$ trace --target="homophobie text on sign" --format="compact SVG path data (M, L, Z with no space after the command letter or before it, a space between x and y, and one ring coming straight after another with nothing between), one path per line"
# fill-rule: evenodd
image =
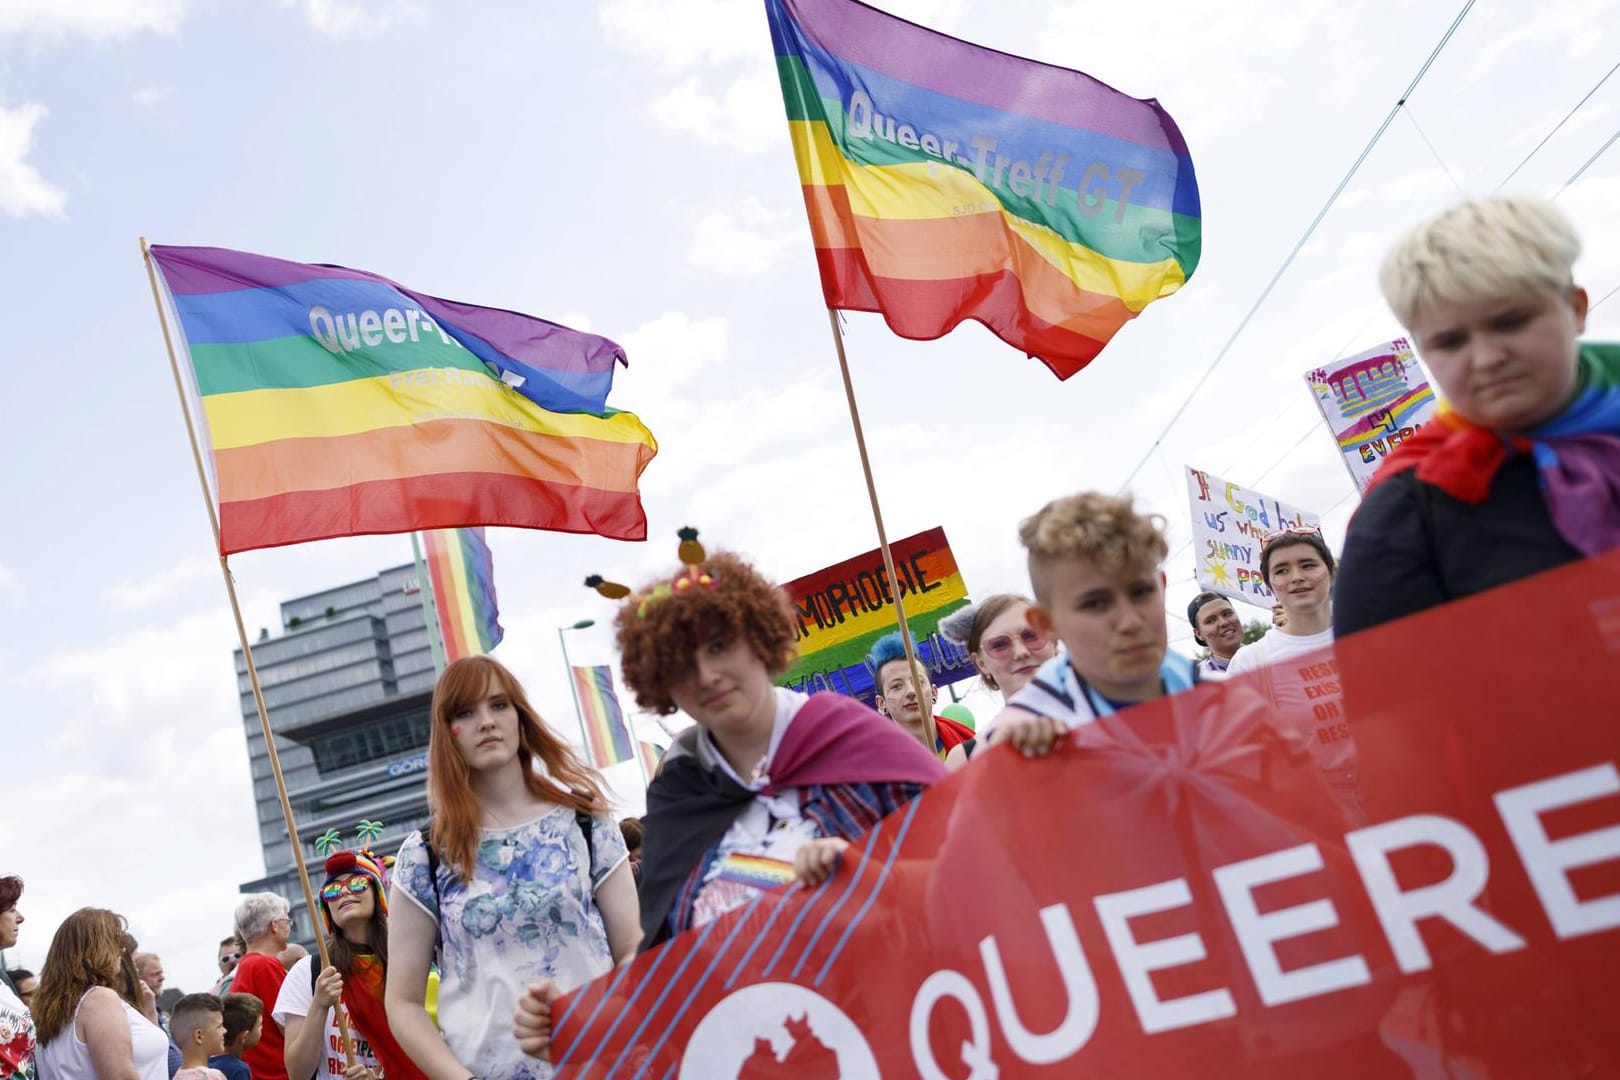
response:
M898 628L892 587L880 550L876 549L784 584L795 611L798 658L779 682L806 692L835 691L871 703L874 697L874 674L866 665L866 656L876 639ZM977 674L964 649L937 634L939 620L968 602L967 591L942 527L890 543L890 548L910 631L934 685L940 687Z
M1431 419L1438 403L1407 339L1399 338L1306 374L1305 378L1359 492L1364 490L1386 456Z
M1371 1077L1620 1076L1620 979L1620 728L1600 722L1620 699L1618 552L1350 636L1300 661L1314 668L1334 660L1343 679L1350 769L1324 759L1311 738L1312 720L1268 699L1254 675L1200 687L1080 726L1052 755L1031 760L997 746L880 823L853 845L821 888L776 888L703 928L681 935L556 1003L552 1057L559 1080L589 1077L763 1078L780 1076L965 1078L1164 1077L1360 1080ZM1480 677L1478 641L1519 640L1513 662ZM1527 638L1521 633L1527 607L1557 618L1560 635Z
M1188 466L1187 473L1195 563L1199 587L1238 600L1269 608L1273 602L1273 592L1266 586L1261 571L1261 543L1268 535L1287 529L1320 529L1318 516Z

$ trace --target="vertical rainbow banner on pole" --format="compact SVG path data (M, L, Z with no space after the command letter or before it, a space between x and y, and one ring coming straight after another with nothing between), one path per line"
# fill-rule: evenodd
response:
M657 773L658 765L664 753L664 749L656 744L642 740L637 740L637 747L641 766L645 776L650 780Z
M423 533L424 555L437 612L437 621L447 664L465 656L488 653L503 639L504 631L498 620L498 608L493 581L492 555L485 541L483 527L427 531Z
M613 686L611 670L606 664L587 667L570 667L577 694L590 755L597 768L604 768L631 759L634 752L625 719Z

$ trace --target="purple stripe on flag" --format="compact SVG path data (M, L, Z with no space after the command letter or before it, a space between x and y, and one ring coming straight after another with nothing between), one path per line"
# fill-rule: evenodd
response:
M343 279L381 282L412 298L440 323L466 330L507 357L541 371L611 373L614 362L627 363L623 349L608 338L573 330L530 315L444 299L413 291L381 275L329 264L305 264L223 248L152 245L151 249L171 293L178 295L215 293L254 288L275 288L318 279Z
M1155 147L1169 146L1177 154L1189 153L1180 131L1154 99L1134 99L1083 73L1011 55L951 37L851 0L767 0L768 6L784 9L798 33L839 58L877 70L916 86L989 107Z

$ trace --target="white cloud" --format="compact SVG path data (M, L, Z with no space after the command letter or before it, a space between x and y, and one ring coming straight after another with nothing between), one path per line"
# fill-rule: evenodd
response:
M404 18L416 15L418 11L416 5L408 0L282 0L283 5L294 5L301 9L310 27L323 34L338 37L383 30Z
M143 31L172 35L178 30L186 7L185 0L8 0L0 5L0 37L14 35L45 39L75 36L103 39L116 38Z
M754 276L772 269L784 255L794 251L808 252L811 243L805 215L801 212L773 209L752 196L740 200L732 210L716 209L702 214L691 222L688 261L695 267L723 274Z
M44 178L35 166L27 160L33 146L34 128L49 112L44 105L30 102L14 107L0 106L0 211L17 218L36 216L58 218L63 217L68 195Z
M762 6L753 0L610 0L599 8L599 20L609 45L653 62L663 73L677 73L737 60L758 52L763 38L768 49L768 30Z
M217 560L206 558L184 560L147 577L121 582L105 588L102 593L103 603L116 611L136 611L153 607L189 586L219 574Z
M18 831L6 853L7 869L26 878L28 923L17 954L19 960L41 959L54 924L79 906L108 906L127 916L142 945L162 954L173 984L195 991L216 973L211 949L229 925L237 885L263 873L234 674L222 645L235 639L229 612L220 604L170 621L52 652L8 679L18 699L38 708L27 729L8 734L8 798L45 816L50 827ZM83 859L93 850L94 867L86 871ZM256 611L266 600L254 596L248 606Z
M725 357L728 349L728 321L723 317L694 318L682 312L667 312L638 327L619 339L630 361L639 413L650 403L669 396L697 376L708 372Z
M136 89L131 96L132 102L141 107L153 107L166 101L174 94L174 86L147 86Z
M17 589L20 585L15 573L3 564L0 564L0 591L7 591Z
M651 109L654 120L669 131L691 136L706 144L727 146L746 153L761 153L786 145L785 118L779 85L772 71L760 64L726 82L723 89L711 92L705 82L694 76L685 78L653 100Z

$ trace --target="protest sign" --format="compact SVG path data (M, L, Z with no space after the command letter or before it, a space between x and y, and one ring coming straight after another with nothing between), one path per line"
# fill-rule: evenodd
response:
M874 675L864 660L874 640L898 628L892 589L879 548L784 584L795 611L798 658L779 682L803 691L829 690L873 702ZM936 688L978 674L964 650L936 633L939 620L968 603L967 591L942 527L892 542L890 547L910 630L916 643L919 661L925 665Z
M1320 529L1318 516L1188 466L1187 471L1194 555L1198 584L1203 589L1269 609L1274 598L1261 573L1261 542L1270 534L1287 529Z
M1363 491L1385 457L1431 419L1437 406L1434 391L1424 376L1408 339L1400 338L1307 373L1305 378L1358 491Z
M852 848L823 887L767 889L745 907L667 943L556 1003L554 1061L559 1079L623 1076L732 1080L783 1076L956 1078L1086 1076L1317 1078L1620 1075L1613 1019L1620 1007L1620 729L1604 721L1620 698L1619 554L1579 563L1341 640L1307 664L1306 678L1332 665L1342 680L1355 767L1330 782L1295 719L1270 707L1252 677L1206 685L1082 726L1048 758L1027 759L999 746L883 821ZM1516 640L1514 662L1480 674L1478 641ZM1559 635L1524 635L1524 612L1557 613Z

